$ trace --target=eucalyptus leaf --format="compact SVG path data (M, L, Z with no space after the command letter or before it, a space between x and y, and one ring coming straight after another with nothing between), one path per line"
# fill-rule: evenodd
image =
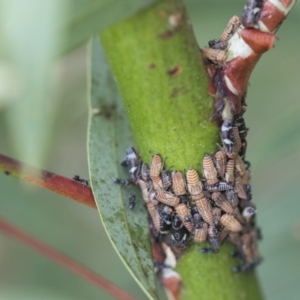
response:
M91 183L94 195L101 218L108 235L115 249L132 275L150 299L157 299L151 247L147 212L143 203L139 203L133 211L128 208L128 196L132 193L136 195L138 200L142 197L137 187L121 188L113 183L112 179L118 177L127 177L120 164L125 155L125 149L133 144L133 138L118 92L107 63L98 37L94 37L90 43L89 76L88 80L90 103L90 117L88 151Z
M97 33L107 27L117 22L130 16L139 10L144 8L157 1L158 0L145 0L141 1L131 0L87 0L72 0L70 3L70 13L68 17L62 25L63 30L66 31L67 35L66 43L64 47L64 51L69 51L87 40L91 35L91 33Z

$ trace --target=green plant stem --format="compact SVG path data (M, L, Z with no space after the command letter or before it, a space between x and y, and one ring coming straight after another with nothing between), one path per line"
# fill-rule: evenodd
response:
M175 170L183 171L191 167L197 169L200 173L200 164L205 153L212 153L216 151L219 140L219 129L210 119L213 112L213 100L207 94L208 79L191 26L187 19L186 13L181 0L170 1L164 1L105 31L101 36L104 47L123 100L142 159L146 162L150 162L151 156L158 152L165 160L165 165ZM199 254L199 245L193 245L180 258L177 269L183 281L181 299L244 299L262 299L260 288L255 274L235 274L231 271L233 266L239 263L229 256L231 246L225 245L221 247L220 253L213 255L207 255Z

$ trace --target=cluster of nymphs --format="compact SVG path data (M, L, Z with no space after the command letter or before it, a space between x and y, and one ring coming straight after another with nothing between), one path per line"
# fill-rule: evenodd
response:
M149 166L140 160L139 156L133 147L126 149L126 160L121 164L128 168L129 176L128 180L115 179L115 183L126 185L132 183L139 185L156 233L164 244L170 235L173 242L172 248L176 254L185 249L192 240L197 243L205 243L209 246L201 249L202 253L217 253L222 242L228 240L237 246L236 254L243 262L236 267L234 271L250 271L261 261L256 242L261 238L260 233L255 223L256 208L252 202L251 187L249 183L250 172L249 168L250 164L245 160L245 156L247 145L246 137L248 129L246 127L243 115L247 107L245 100L246 94L245 90L237 96L227 75L226 62L230 40L241 26L252 28L259 19L263 1L255 0L249 0L241 19L235 16L230 21L220 38L209 42L209 48L202 49L203 56L205 57L213 88L215 100L215 118L220 124L221 132L222 148L212 155L206 154L203 159L202 166L202 179L196 169L190 169L185 173L164 169L163 158L157 154L153 156ZM135 198L130 196L130 208L134 208Z
M216 253L223 241L227 239L237 246L237 255L245 262L234 269L237 271L250 270L260 262L260 256L257 249L257 240L261 237L255 225L256 208L251 201L251 187L249 183L250 170L242 157L245 150L245 139L247 132L243 118L239 117L234 121L234 126L230 128L224 127L221 131L223 147L213 155L204 155L202 169L203 179L201 179L197 171L191 168L184 174L177 171L172 171L163 168L163 159L158 155L154 155L148 168L147 164L141 161L133 147L126 149L126 159L122 164L128 168L130 177L127 181L115 180L116 183L127 184L131 182L139 185L157 236L164 238L170 231L173 242L173 248L175 252L185 249L192 238L196 243L207 242L211 246L200 250L204 253ZM131 209L133 199L131 195L129 200ZM229 137L232 144L228 147Z

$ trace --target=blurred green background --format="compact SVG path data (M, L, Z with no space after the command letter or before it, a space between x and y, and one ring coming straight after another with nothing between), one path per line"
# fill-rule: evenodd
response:
M30 19L33 24L25 25L21 33L14 29L14 22L23 22L15 19L14 8L1 1L0 59L0 153L30 162L39 167L70 177L76 174L88 179L86 142L87 120L86 74L86 43L75 48L76 41L69 39L70 25L45 30L52 24L63 23L63 19L69 18L76 33L76 23L80 19L79 10L90 4L93 10L102 9L101 5L92 6L102 1L65 1L63 5L57 0L44 0L50 5L45 18L38 5L39 1L26 0L27 6L18 8L26 20ZM251 77L248 95L248 110L245 117L249 129L247 158L252 164L253 200L258 206L258 223L263 231L264 239L259 246L265 260L257 270L267 299L278 300L285 298L292 300L300 298L300 203L299 196L300 136L300 104L298 100L300 93L300 7L297 3L279 31L275 49L263 56ZM42 189L33 187L8 176L0 174L0 215L6 219L86 265L140 299L146 299L113 250L101 224L97 211L84 206ZM113 298L44 257L0 233L0 299L111 299ZM206 45L208 40L219 36L232 15L241 13L245 1L208 1L186 0L186 4L200 46ZM21 70L33 69L25 81L31 87L42 86L33 91L19 92L21 84L12 66L15 61L21 62ZM107 18L104 23L108 24L121 17L123 7L108 11L118 17ZM10 48L20 44L18 51L10 52L6 40ZM23 102L16 107L16 100L21 94ZM28 106L23 99L34 99ZM23 1L9 1L15 5ZM66 54L58 55L63 48ZM38 54L47 51L47 56ZM70 47L75 49L66 53Z

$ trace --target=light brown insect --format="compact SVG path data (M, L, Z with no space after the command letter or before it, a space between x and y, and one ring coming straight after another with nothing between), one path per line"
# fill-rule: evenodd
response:
M182 203L176 206L175 209L179 217L183 223L186 228L191 232L193 232L194 228L194 225L192 221L192 216L190 212L190 211L186 205Z
M226 228L224 227L219 234L219 239L221 244L224 240L225 240L228 235L230 231Z
M200 198L200 197L204 197L203 192L203 187L198 174L196 170L192 169L188 170L186 175L187 183L188 190L191 195L193 200L196 200Z
M223 178L225 174L226 165L227 159L226 151L222 150L221 150L215 153L216 166L217 170L219 176Z
M219 192L215 192L217 193L212 193L211 198L215 203L215 204L219 207L224 211L230 214L233 213L234 209L231 205L229 201L226 199L224 195Z
M242 248L243 253L247 262L252 263L254 261L252 252L251 243L251 235L248 233L246 233L241 236Z
M232 215L236 220L242 224L246 223L245 222L245 220L240 212L238 208L235 208L233 213Z
M153 189L149 189L149 198L150 200L155 206L158 205L159 202L156 198L156 193Z
M212 247L218 248L220 244L219 238L218 236L218 232L216 228L213 224L210 224L208 228L208 234L210 243L214 246Z
M225 50L209 48L202 48L201 50L204 57L213 63L218 65L224 63L226 59L227 55L227 51Z
M174 194L178 196L185 195L186 193L186 185L185 181L184 176L181 172L172 172L172 187Z
M205 242L207 238L208 229L208 225L205 223L203 223L202 227L198 228L195 229L194 237L194 241L199 243L201 242Z
M241 244L240 234L237 232L229 231L229 235L228 233L229 239L234 245L238 246L242 245Z
M225 214L221 217L220 222L225 228L226 228L231 231L236 232L242 231L242 227L240 223L231 215L227 214Z
M207 181L208 186L209 185L213 185L219 181L217 177L217 171L214 165L212 157L206 154L203 159L203 174Z
M204 197L195 201L196 206L204 221L209 224L213 224L214 219L212 213L212 209L210 204L206 198Z
M153 186L156 191L164 189L163 188L163 183L161 178L159 177L153 177L152 180Z
M225 192L226 197L227 199L230 203L233 208L237 207L237 206L239 203L238 195L237 195L236 191L232 190L229 190Z
M157 154L153 156L152 159L150 166L150 170L149 172L151 179L159 177L163 167L163 161L161 157Z
M250 174L251 174L250 170L246 169L242 177L242 183L244 184L248 184L248 183L250 179Z
M149 187L148 183L140 179L139 178L138 183L140 187L142 192L142 196L145 202L148 203L150 200L148 187Z
M240 176L236 176L235 179L235 189L237 193L239 198L243 199L247 199L247 195L243 185L242 180Z
M237 154L240 150L241 148L241 141L239 133L238 127L232 127L233 135L235 143L234 152L235 153Z
M168 169L161 171L162 175L161 174L162 179L163 189L166 190L172 185L172 181L170 171Z
M208 228L208 233L209 237L216 237L217 235L216 227L212 224L210 224Z
M214 218L214 224L217 225L218 225L221 217L221 209L217 207L213 207L212 209L212 213Z
M257 234L255 230L253 230L249 232L251 239L251 246L253 257L255 261L255 262L259 262L261 259L260 252L259 254L257 243Z
M237 30L241 23L240 24L240 20L238 16L233 16L229 21L225 29L220 37L220 40L223 41L228 41L233 35Z
M235 160L232 159L228 160L228 161L226 165L225 178L225 179L229 184L233 184L234 182L234 161Z
M155 205L154 205L151 201L147 203L147 208L150 215L152 219L153 223L154 226L157 232L161 231L160 230L160 216L158 211Z
M244 162L241 157L237 154L234 159L235 167L236 170L240 176L244 176L243 175L246 170L246 166Z
M156 199L161 202L165 204L173 207L178 205L180 201L180 199L173 194L172 193L161 190L162 191L157 191L156 195Z

